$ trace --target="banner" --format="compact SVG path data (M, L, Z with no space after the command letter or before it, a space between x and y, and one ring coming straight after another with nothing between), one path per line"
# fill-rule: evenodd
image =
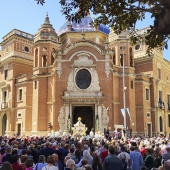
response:
M130 113L129 108L126 108L127 111L131 121L132 122L131 116Z
M127 111L131 122L132 122L132 119L130 113L129 108L126 108ZM125 119L125 113L124 109L121 109L122 115Z
M123 118L125 118L125 114L124 109L121 109L122 114Z

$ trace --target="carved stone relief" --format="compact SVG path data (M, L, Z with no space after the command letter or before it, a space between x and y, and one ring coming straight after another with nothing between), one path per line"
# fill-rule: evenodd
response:
M60 112L59 116L58 117L58 121L60 128L60 130L58 130L63 132L65 129L65 120L66 114L65 105L61 107L59 112Z
M102 107L102 122L105 126L106 124L106 128L109 122L109 117L107 113L108 113L108 109L110 108L106 108L103 104Z

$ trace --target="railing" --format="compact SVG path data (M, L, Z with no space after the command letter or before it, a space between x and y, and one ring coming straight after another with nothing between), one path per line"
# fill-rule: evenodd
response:
M5 109L9 107L9 102L2 102L1 105L1 109Z

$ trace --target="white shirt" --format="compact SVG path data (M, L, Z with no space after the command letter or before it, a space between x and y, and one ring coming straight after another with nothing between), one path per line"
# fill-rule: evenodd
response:
M54 166L50 166L48 165L44 167L43 166L42 170L60 170L56 167Z

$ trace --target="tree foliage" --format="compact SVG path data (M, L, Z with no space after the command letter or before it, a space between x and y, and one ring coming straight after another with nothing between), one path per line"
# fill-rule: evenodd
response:
M148 53L152 49L156 47L163 47L167 49L168 34L170 34L170 0L162 0L158 1L154 0L100 0L60 0L59 4L60 3L62 8L62 12L66 17L67 20L80 22L81 18L87 15L89 11L96 16L95 22L92 24L97 25L102 23L110 27L118 34L125 30L130 30L130 37L132 44L139 42L145 42L148 46ZM138 34L138 31L136 29L136 25L137 21L143 21L149 12L154 20L154 25L148 25L148 28L145 34Z

